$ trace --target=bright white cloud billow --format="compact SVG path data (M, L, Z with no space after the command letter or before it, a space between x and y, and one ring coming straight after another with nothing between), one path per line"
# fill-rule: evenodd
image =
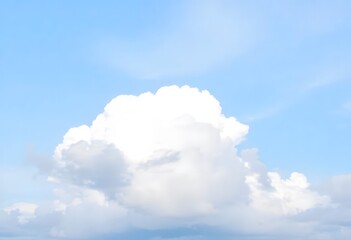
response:
M284 179L276 172L268 172L263 163L259 161L257 149L246 149L239 152L236 147L245 137L248 132L248 126L239 122L233 117L228 117L223 114L219 102L208 92L186 86L182 87L171 86L161 88L155 93L144 93L138 96L126 95L118 96L107 104L103 112L99 114L90 126L84 125L70 129L65 135L62 143L57 146L51 162L41 169L54 186L55 201L38 207L33 204L17 204L5 209L5 215L0 215L0 220L9 217L17 217L18 223L36 228L44 222L47 237L81 239L115 233L121 234L131 228L151 231L196 226L209 226L236 234L251 236L278 236L288 235L295 239L305 236L313 238L321 224L315 224L317 219L307 213L319 210L335 209L328 197L311 190L306 177L300 173L292 173L288 179ZM349 181L336 179L332 184ZM332 220L327 219L326 223L331 224Z
M79 186L92 188L100 191L110 199L115 200L126 206L139 209L163 216L188 216L212 213L223 204L228 204L239 200L245 191L243 179L246 171L244 166L236 155L233 147L241 141L248 131L248 127L231 118L223 117L218 101L206 91L201 92L196 89L186 87L180 88L173 86L160 89L156 94L146 93L139 96L120 96L111 101L105 108L104 113L100 114L90 127L84 126L72 129L65 135L63 143L58 146L54 156L56 164L52 174L54 178ZM230 183L230 189L221 189Z

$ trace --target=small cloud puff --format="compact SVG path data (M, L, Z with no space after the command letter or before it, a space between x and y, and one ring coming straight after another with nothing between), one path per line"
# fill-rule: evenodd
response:
M16 214L17 216L18 221L20 224L24 224L28 222L30 220L34 218L35 218L36 209L38 208L38 205L32 203L20 202L18 203L16 203L4 209L5 212L10 215L11 214Z

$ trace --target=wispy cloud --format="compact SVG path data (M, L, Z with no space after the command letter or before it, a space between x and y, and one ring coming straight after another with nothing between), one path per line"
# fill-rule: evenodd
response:
M189 75L207 72L244 52L255 43L259 31L256 25L254 18L247 12L243 15L240 9L240 5L234 6L223 1L214 1L208 0L200 3L196 1L186 1L182 12L174 12L173 20L162 33L158 32L154 35L140 36L139 39L128 42L122 40L118 41L108 41L103 43L104 47L100 49L109 64L136 77L155 79L163 77Z
M298 84L293 85L288 89L283 89L281 96L277 101L270 106L268 106L256 112L244 116L241 118L245 121L252 122L261 120L272 117L280 113L291 106L300 101L307 96L316 91L329 87L340 84L351 84L351 74L350 67L348 63L341 63L339 64L332 64L328 66L324 66L319 68L311 73L304 75ZM344 111L350 109L349 102L345 102L341 107Z
M242 120L245 122L253 122L269 118L279 113L286 105L276 105L269 108L264 109L260 111L242 116Z
M348 112L351 112L351 100L348 101L342 104L342 109Z
M343 82L351 82L351 71L350 64L349 66L347 59L346 61L345 59L346 63L340 63L338 64L332 63L328 66L325 66L316 73L311 76L307 83L302 86L301 91L303 92L307 92L332 85L335 84Z

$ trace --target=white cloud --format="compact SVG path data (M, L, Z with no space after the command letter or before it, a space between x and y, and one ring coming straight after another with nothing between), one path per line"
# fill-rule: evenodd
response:
M319 205L324 206L329 203L329 199L325 196L321 196L317 193L313 192L308 189L309 185L306 178L303 174L295 172L291 174L290 178L286 180L281 179L280 175L275 172L268 172L269 183L272 188L272 190L262 189L262 184L258 181L260 175L256 174L246 177L246 181L250 188L250 195L251 205L261 211L273 214L293 215L315 207Z
M244 139L249 128L232 117L227 117L222 114L219 102L208 92L186 86L182 87L172 86L159 89L155 94L145 93L138 96L125 95L117 97L107 104L103 113L99 114L90 126L85 125L70 129L55 150L52 167L49 178L56 184L54 210L64 214L60 222L51 229L52 234L67 236L81 237L90 232L96 234L132 226L143 229L157 229L165 227L186 226L190 224L218 224L222 226L228 225L217 221L218 216L229 213L235 216L240 212L248 217L263 210L282 218L286 215L295 215L327 203L327 199L310 190L306 178L301 174L293 173L290 179L282 180L278 173L267 173L265 166L259 161L256 149L245 149L238 155L235 147ZM87 207L95 214L101 214L103 224L91 228L91 222L85 218L91 214L84 212ZM79 226L72 228L70 218L79 219ZM111 211L105 219L105 211Z
M328 197L311 190L305 176L300 173L292 173L288 179L282 179L278 173L268 171L259 159L257 149L244 149L238 153L236 147L245 137L248 132L248 126L239 122L235 118L224 116L219 103L210 93L186 86L182 87L172 86L160 88L156 93L145 93L138 96L125 95L117 97L107 104L103 112L99 114L90 126L85 125L70 129L63 138L63 142L57 146L50 164L43 168L54 187L54 201L42 206L17 204L5 209L9 216L14 211L18 211L18 220L25 226L33 227L47 232L47 236L79 239L107 234L118 234L132 229L158 230L205 225L248 236L268 236L289 234L293 236L316 236L318 228L322 223L314 224L319 218L313 217L300 220L294 219L315 210L330 207ZM325 220L328 224L336 217Z
M55 152L56 167L53 172L54 177L72 184L96 189L130 207L137 208L157 214L171 216L186 216L194 214L207 214L213 212L221 202L231 202L239 197L244 186L242 181L245 169L235 155L234 146L240 142L248 131L248 127L238 122L232 117L228 118L222 115L220 106L216 99L206 91L201 92L193 88L172 86L159 89L156 94L146 93L139 96L120 96L111 101L105 108L104 113L100 114L90 127L83 126L69 130L65 136L63 143L58 146ZM230 182L233 187L229 190L219 190Z

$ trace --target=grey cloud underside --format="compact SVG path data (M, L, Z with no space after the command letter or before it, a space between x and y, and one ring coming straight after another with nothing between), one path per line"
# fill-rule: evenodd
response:
M100 190L108 196L113 197L113 194L126 183L128 177L126 171L126 165L122 154L114 145L105 143L101 141L94 141L88 144L85 140L74 144L70 148L63 151L61 160L64 166L60 166L60 162L58 162L53 172L53 176L79 186L90 187Z

